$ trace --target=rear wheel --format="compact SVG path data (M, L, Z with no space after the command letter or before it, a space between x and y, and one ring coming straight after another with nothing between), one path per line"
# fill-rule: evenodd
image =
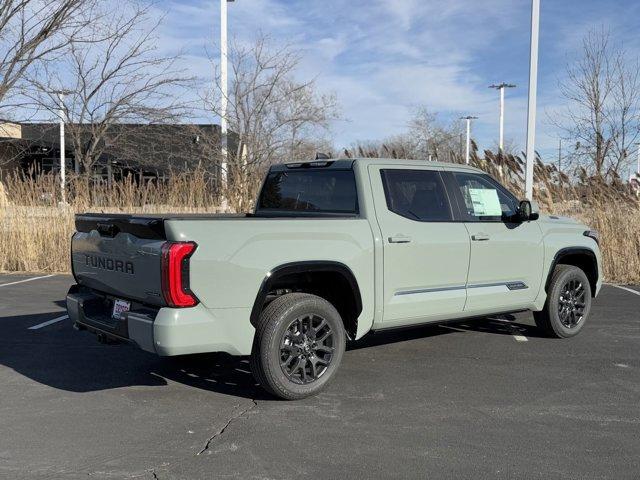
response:
M342 320L334 306L323 298L314 295L301 293L290 293L282 296L271 302L263 312L257 325L251 358L252 371L257 380L266 390L283 399L298 399L313 395L322 390L332 378L339 367L345 348L346 337Z
M591 290L588 278L580 268L570 265L557 265L554 270L550 284L547 298L543 311L533 313L536 324L546 335L559 338L567 338L577 335L583 327L589 315L591 304Z

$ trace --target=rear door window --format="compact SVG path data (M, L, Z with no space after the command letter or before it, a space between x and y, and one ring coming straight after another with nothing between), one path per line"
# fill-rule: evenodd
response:
M258 210L265 212L293 212L347 214L358 214L358 208L356 184L353 170L300 170L282 171L269 173L265 181L258 204Z
M442 180L438 171L430 170L390 169L383 169L381 172L387 206L390 211L412 220L427 222L433 222L452 221L453 217L448 197Z

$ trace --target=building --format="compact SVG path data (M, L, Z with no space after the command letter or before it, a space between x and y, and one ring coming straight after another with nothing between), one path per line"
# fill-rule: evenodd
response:
M103 144L99 146L100 156L91 168L91 176L109 180L118 179L130 174L145 178L162 178L170 172L191 170L199 166L216 174L219 168L216 160L219 156L220 130L219 125L203 124L115 124L110 127ZM6 122L0 124L0 178L17 171L29 174L56 172L60 170L59 123L25 123L19 124ZM67 125L65 132L65 146L66 168L68 172L86 173L81 161L74 154L74 138L80 138L82 145L89 145L93 140L91 125Z

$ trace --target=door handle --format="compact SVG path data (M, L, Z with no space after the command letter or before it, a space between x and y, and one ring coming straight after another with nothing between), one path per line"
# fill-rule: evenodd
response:
M409 243L411 242L411 238L412 237L401 234L397 234L399 235L392 236L388 238L389 243Z
M479 234L475 234L471 237L473 241L486 241L490 240L490 236L488 234L484 233L477 233Z

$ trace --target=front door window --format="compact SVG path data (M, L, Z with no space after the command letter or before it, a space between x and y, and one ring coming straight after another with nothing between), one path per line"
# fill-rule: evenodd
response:
M507 190L488 176L479 174L454 172L454 176L460 189L464 202L463 211L468 217L467 221L501 221L513 219L517 213L518 203L517 199L510 194Z

